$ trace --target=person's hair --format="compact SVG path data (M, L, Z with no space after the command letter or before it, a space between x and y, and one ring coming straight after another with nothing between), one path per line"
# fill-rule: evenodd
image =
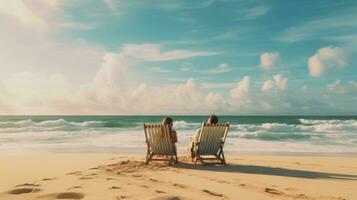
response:
M170 126L170 128L173 124L173 122L172 118L168 117L164 117L163 122L162 120L162 124L166 124Z
M210 114L208 118L208 123L213 124L217 124L218 122L218 117L214 114Z

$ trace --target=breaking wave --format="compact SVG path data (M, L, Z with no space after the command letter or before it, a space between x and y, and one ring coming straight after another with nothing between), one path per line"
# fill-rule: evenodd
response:
M100 121L92 121L76 122L72 122L64 120L65 119L49 120L37 122L30 119L26 119L28 120L16 121L4 121L0 122L0 133L5 132L23 132L32 131L30 132L36 131L40 132L47 131L72 131L81 130L86 128L90 128L103 127L104 122Z
M0 149L6 150L11 145L16 149L19 143L24 146L30 146L34 148L41 146L45 148L50 147L54 147L60 145L64 148L71 147L75 149L79 147L88 148L94 146L100 148L108 147L109 148L122 147L126 145L130 148L137 148L142 145L143 139L143 123L159 123L160 119L154 119L120 118L111 118L89 117L84 119L79 117L64 117L59 119L47 118L41 119L35 118L12 120L0 120ZM267 148L284 150L281 144L288 145L296 150L303 151L308 151L312 150L325 152L330 151L353 152L357 152L357 119L351 119L344 120L340 119L304 119L295 118L295 120L264 120L263 122L247 121L239 124L239 120L232 121L228 135L228 140L227 148L234 150L242 148L242 144L247 149L256 149L256 144L260 145L264 144ZM180 147L184 148L192 135L201 125L201 120L186 120L181 119L174 121L174 127L178 133Z

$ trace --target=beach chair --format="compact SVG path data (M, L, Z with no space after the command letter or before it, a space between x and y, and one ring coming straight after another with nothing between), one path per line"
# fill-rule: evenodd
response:
M144 124L144 129L147 147L146 162L145 164L147 164L152 160L170 161L169 162L170 165L173 162L177 163L177 155L175 143L171 140L170 134L169 127L168 125L150 125ZM153 158L154 156L158 158Z
M223 150L224 145L227 135L230 123L210 124L203 122L199 133L198 140L194 142L194 152L195 158L194 156L195 165L199 161L204 164L204 160L217 160L219 164L226 164L225 158Z

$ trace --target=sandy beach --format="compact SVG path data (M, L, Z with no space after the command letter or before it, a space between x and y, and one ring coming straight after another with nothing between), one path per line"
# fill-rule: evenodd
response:
M17 199L21 200L36 199L84 199L88 200L111 199L117 200L122 199L242 199L249 200L272 199L351 200L355 199L357 195L356 185L357 181L357 157L309 156L227 155L228 166L200 165L193 165L186 157L180 157L180 163L174 166L168 166L163 162L153 162L147 166L143 164L144 159L143 155L93 154L80 153L62 154L51 153L45 154L0 155L0 200Z

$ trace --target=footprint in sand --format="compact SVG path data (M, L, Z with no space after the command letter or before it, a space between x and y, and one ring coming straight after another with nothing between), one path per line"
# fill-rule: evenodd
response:
M93 179L92 177L84 176L80 178L80 180L84 180Z
M202 191L208 194L219 197L223 197L223 194L215 192L205 189L202 190Z
M43 178L42 181L46 181L55 180L57 178L53 177L55 178Z
M157 197L150 200L183 200L183 198L176 196L163 196L161 197Z
M277 195L283 195L284 193L279 191L275 189L266 187L265 190L265 192L270 194Z
M74 171L76 172L72 172L65 174L68 175L81 175L83 173L79 171Z
M56 198L59 199L82 199L85 195L81 193L71 192L63 192L65 193L60 193L56 195Z
M172 185L176 186L174 187L185 188L186 188L186 186L181 184L176 183Z
M303 194L299 194L294 197L296 199L309 199L309 197Z
M149 188L149 186L144 185L140 185L140 186L145 188Z
M128 199L127 198L129 197L122 195L117 197L116 196L116 200Z
M69 188L66 190L78 189L82 188L82 186L74 186Z
M110 187L110 189L121 189L121 187L117 186L114 186Z
M221 180L220 180L216 182L221 183L230 184L232 182Z
M116 180L113 178L106 178L106 180Z
M42 190L38 188L30 188L24 187L26 188L19 188L8 191L9 194L16 195L30 193L40 192Z
M160 182L158 180L150 178L149 180L153 182Z
M98 167L94 167L92 168L88 169L90 170L96 170L100 168Z
M38 187L41 185L39 184L25 183L24 184L20 184L15 186L16 187L26 187L24 186L33 187Z
M142 177L142 175L140 174L134 174L131 176L136 177Z
M155 190L155 192L160 193L166 193L163 191L159 190Z

